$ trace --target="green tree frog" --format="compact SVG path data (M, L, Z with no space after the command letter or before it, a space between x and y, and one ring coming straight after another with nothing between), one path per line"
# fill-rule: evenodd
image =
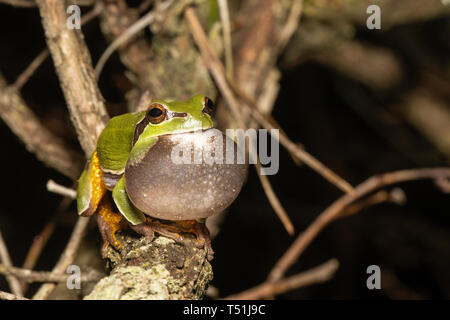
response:
M208 258L212 259L212 250L208 231L205 225L206 218L223 211L234 201L241 189L246 176L247 166L243 164L225 162L221 163L178 163L173 161L173 148L193 139L205 144L214 143L213 139L197 139L198 135L209 130L215 130L212 117L214 105L210 99L202 95L197 95L186 101L162 100L153 100L147 110L120 115L111 119L99 137L96 150L88 162L79 179L77 198L78 215L89 216L97 212L97 219L100 231L104 240L103 255L109 244L120 250L121 244L117 239L115 233L128 225L136 232L147 237L151 240L156 232L180 242L184 241L181 233L192 233L196 235L200 244L208 248ZM225 142L230 143L230 137L223 136Z

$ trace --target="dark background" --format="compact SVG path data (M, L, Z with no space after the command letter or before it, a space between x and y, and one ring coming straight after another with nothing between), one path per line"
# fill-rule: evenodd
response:
M391 137L383 134L356 111L354 105L363 105L375 111L386 111L403 96L415 90L421 82L423 61L439 69L450 68L450 17L396 27L385 32L370 33L366 30L357 30L357 38L392 50L402 59L406 71L400 87L381 95L333 70L311 61L282 70L281 90L272 114L293 141L299 141L316 157L354 185L374 174L408 168L446 166L449 160L417 130L398 118ZM287 293L278 297L284 299L371 299L450 298L450 198L428 181L418 181L400 185L408 199L406 205L380 204L353 216L336 221L322 232L287 274L293 274L317 265L333 257L340 261L340 269L331 281ZM231 207L213 245L216 252L213 262L215 277L212 283L223 296L241 291L264 281L273 265L292 242L271 208L251 167L248 181L237 200ZM41 164L23 145L4 123L0 122L2 181L1 186L0 227L15 265L20 267L34 238L54 215L62 197L46 191L46 183L50 178L69 187L71 181ZM296 235L307 227L319 213L341 195L339 191L306 166L296 166L284 149L280 148L280 171L269 179L295 225ZM10 84L46 45L37 9L16 9L0 4L0 69ZM21 91L24 99L50 130L79 148L51 60L47 59ZM119 76L124 69L115 54L108 63L104 72L115 76L103 76L99 86L112 116L125 111L125 80ZM75 206L58 220L58 225L36 266L36 270L51 270L65 246L76 217ZM83 32L95 63L107 45L95 20L83 28ZM373 264L380 265L382 272L382 290L369 291L366 287L366 268ZM88 240L100 248L100 239L93 225ZM0 280L0 290L9 290L3 276ZM401 144L392 144L393 139Z

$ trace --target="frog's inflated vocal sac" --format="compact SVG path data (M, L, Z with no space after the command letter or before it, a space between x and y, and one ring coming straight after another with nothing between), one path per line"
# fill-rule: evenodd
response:
M111 119L99 137L96 150L87 164L79 180L77 201L78 213L84 216L89 216L97 212L99 228L105 243L103 250L104 255L109 243L118 250L122 245L116 238L115 233L128 224L134 231L151 239L156 232L180 242L183 238L180 233L194 233L201 244L208 248L208 258L212 259L213 252L210 244L208 231L204 223L207 217L225 210L234 200L240 191L246 176L246 165L233 163L200 163L186 164L174 163L172 150L179 144L195 139L205 144L216 143L211 139L197 139L197 135L206 132L214 127L212 119L214 104L210 99L202 95L196 95L187 101L153 100L146 111L124 114ZM223 145L231 139L223 135ZM112 191L112 198L115 208L111 203L108 191Z

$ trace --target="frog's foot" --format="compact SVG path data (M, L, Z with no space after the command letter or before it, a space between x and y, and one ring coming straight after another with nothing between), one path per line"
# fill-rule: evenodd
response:
M115 233L119 230L123 228L122 221L122 215L113 211L112 208L111 203L108 197L105 197L101 202L99 208L97 216L97 220L98 226L104 242L102 250L102 255L105 259L107 252L108 246L111 245L117 250L118 250L122 247L121 243L117 239Z
M209 231L204 223L195 220L175 221L177 222L171 221L166 223L155 219L147 218L146 222L131 227L134 231L141 235L146 236L151 241L153 238L155 232L161 235L174 240L179 243L186 245L187 239L181 235L184 233L190 233L195 235L197 239L195 245L199 248L206 248L207 252L207 258L210 262L213 258L214 252L212 248Z

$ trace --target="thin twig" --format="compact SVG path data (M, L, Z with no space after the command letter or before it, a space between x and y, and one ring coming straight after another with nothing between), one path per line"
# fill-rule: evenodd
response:
M55 229L57 223L57 219L64 213L66 212L71 203L72 203L73 199L64 197L60 203L54 215L38 235L34 237L33 241L27 253L26 257L22 266L23 269L28 269L33 270L45 246L52 235ZM26 282L22 281L21 283L24 292L26 292L28 285Z
M95 68L95 73L96 79L99 79L102 70L105 64L109 58L114 52L118 48L126 42L133 38L135 35L149 25L152 24L155 19L155 15L153 11L149 11L148 13L143 16L135 22L125 31L117 38L112 42L104 52L98 61ZM172 4L173 0L168 0L161 5L161 10L166 10Z
M239 104L233 93L234 90L244 101L244 105L249 107L254 118L265 128L271 133L271 129L279 129L279 137L273 136L276 139L291 153L293 154L330 182L345 192L350 193L354 190L352 186L342 178L335 173L306 151L300 148L285 135L283 130L275 126L260 112L256 102L251 98L245 95L242 91L237 89L226 77L224 71L224 67L211 46L192 8L187 8L185 12L185 16L188 22L195 41L201 52L207 66L211 72L229 107L234 117L241 123L240 116Z
M228 5L228 0L218 0L218 3L222 25L223 35L224 48L225 52L225 59L226 73L229 78L232 79L234 78L233 71L234 69L233 64L232 45L231 32L230 19Z
M295 275L275 282L266 282L237 294L232 294L224 299L241 300L253 300L262 299L275 296L293 290L313 284L325 282L332 278L339 266L339 263L337 259L332 259L324 263L307 271Z
M28 8L32 8L36 7L36 4L34 0L0 0L0 3L7 4L15 7ZM73 1L73 5L74 4L82 6L89 6L93 4L95 0L77 0Z
M155 0L144 0L139 6L138 8L138 12L141 13L147 10L151 5L154 1Z
M49 57L49 53L48 49L44 49L44 50L39 53L39 54L29 65L17 78L13 86L19 91L25 84L35 72L44 61Z
M72 179L75 179L81 173L83 156L78 152L73 150L65 144L63 140L56 136L40 123L39 119L26 104L19 93L15 88L8 85L0 73L0 116L10 128L22 141L30 152L34 153L39 160Z
M441 190L441 192L448 194L450 194L450 179L442 178L444 179L436 179L434 182L437 187Z
M71 274L60 274L51 272L41 271L34 271L29 269L25 269L13 267L7 267L4 265L0 264L0 274L8 276L13 276L29 282L66 282L68 278L72 276ZM94 282L99 280L105 276L105 275L96 271L92 269L84 273L83 271L80 275L80 282Z
M28 251L22 267L24 269L32 270L35 266L45 246L52 235L56 226L56 222L54 218L45 225L43 229L38 235L33 238L33 241ZM23 292L26 293L28 288L28 283L22 280L21 284Z
M75 258L89 222L89 217L79 217L70 238L68 243L55 267L53 268L52 273L59 274L63 274ZM51 293L55 287L55 284L51 283L47 283L42 285L35 295L34 294L33 299L38 300L45 300Z
M56 183L56 182L50 179L51 180L48 180L46 187L49 192L51 192L65 196L69 198L74 199L77 197L77 191L73 189L69 188L66 187Z
M18 296L7 292L1 291L0 292L0 300L29 300L29 299Z
M261 165L258 163L255 167L259 178L266 195L272 207L285 228L289 235L294 236L295 229L292 222L273 189L271 184L267 176L260 173Z
M33 2L35 1L25 0L0 0L0 3L10 5L15 7L26 8L31 8L36 7L36 4Z
M55 228L56 222L54 218L47 223L39 234L35 236L23 264L23 269L33 269L45 245L53 233Z
M308 246L325 227L331 222L340 216L344 209L356 200L361 198L378 189L397 183L422 179L431 179L435 180L441 178L450 177L450 168L428 168L421 169L398 171L374 176L368 179L356 187L354 192L343 196L337 200L317 217L315 221L302 233L298 237L278 261L270 273L268 279L271 281L276 281L282 278L285 273L298 259Z
M241 118L238 103L227 83L223 66L211 47L207 38L193 8L187 8L185 11L185 16L194 39L201 52L203 58L207 67L211 72L218 86L227 102L233 116L240 127L245 129L247 127ZM261 175L261 165L254 154L252 145L250 142L249 146L250 150L250 154L256 161L256 166L257 174L263 186L265 193L275 212L283 224L283 225L289 234L293 234L294 228L290 219L277 197L271 186L267 176Z
M39 67L49 56L49 52L48 49L43 49L39 54L29 65L17 78L15 83L13 85L18 92L22 88ZM100 12L100 8L101 7L97 6L87 13L82 16L80 23L82 27L84 25L96 17Z
M0 233L0 260L4 265L8 267L12 267L12 262L5 242L2 235L1 230ZM6 277L9 284L10 288L14 294L19 296L23 296L23 294L21 286L19 280L13 275L9 275Z
M253 99L241 91L237 86L230 83L230 85L234 92L244 100L246 106L250 107L251 113L254 119L259 122L262 127L266 128L270 133L272 129L279 129L279 137L275 137L273 138L278 139L279 143L285 147L289 152L311 168L328 181L346 193L352 193L354 190L353 186L344 179L338 175L305 150L301 148L295 143L289 139L289 138L280 127L260 112L257 103Z
M383 190L377 192L372 195L358 201L346 207L341 213L339 217L346 217L357 213L365 209L382 203L389 202L394 203L398 205L403 205L406 201L406 197L402 189L396 188L390 192Z
M279 33L276 45L278 52L283 51L292 36L298 27L300 18L303 10L303 0L293 0L291 8L287 20L285 24Z

